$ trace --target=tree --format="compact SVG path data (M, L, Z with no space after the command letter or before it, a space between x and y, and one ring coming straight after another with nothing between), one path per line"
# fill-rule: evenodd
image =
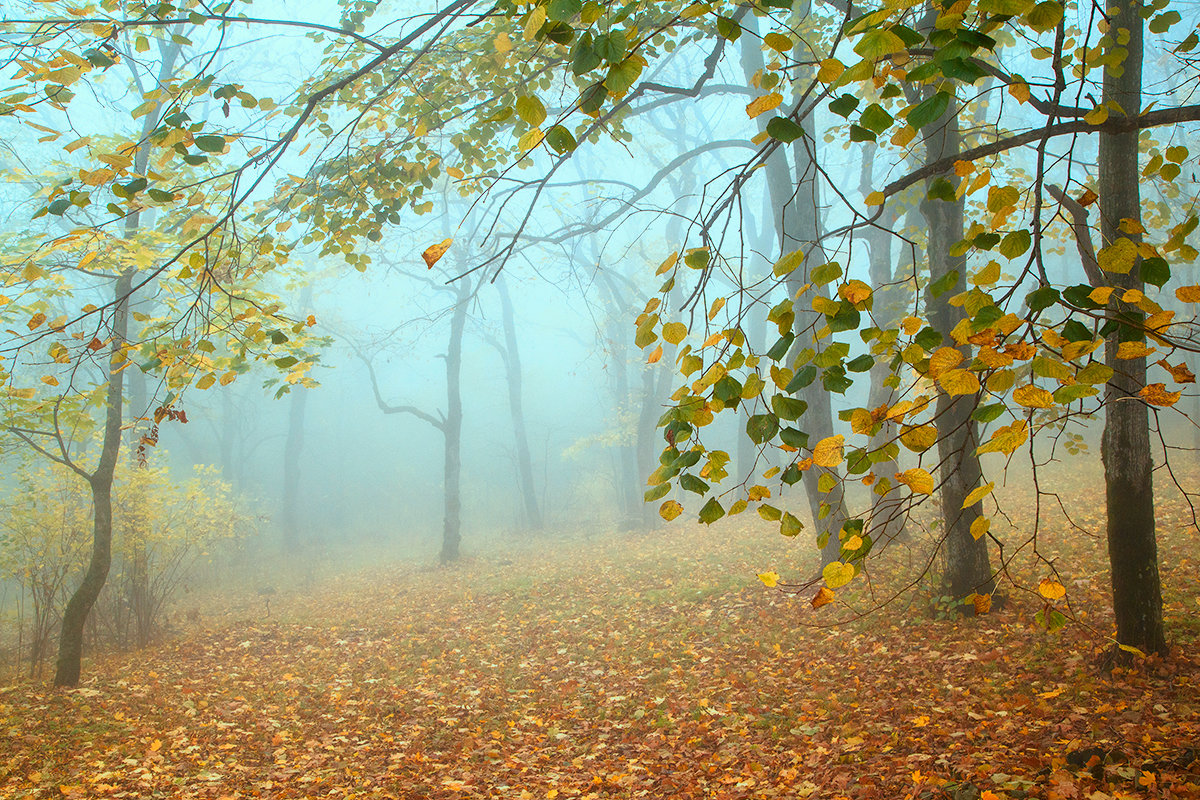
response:
M428 423L441 433L444 441L443 458L443 532L440 563L448 564L458 560L461 552L461 467L463 407L461 389L462 345L469 307L473 297L473 286L470 278L464 277L448 286L427 281L431 286L453 292L453 303L449 310L450 322L446 350L444 356L446 379L446 410L435 415L412 405L391 405L384 400L371 360L364 356L377 405L384 414L408 414Z
M1161 75L1162 106L1134 115L1116 97L1134 97L1120 79L1129 42L1056 0L970 3L919 9L903 3L837 7L824 38L800 29L783 3L754 6L544 2L491 5L458 0L404 29L382 9L347 8L344 28L308 26L330 51L303 82L286 116L263 120L261 150L244 149L222 196L173 255L156 263L154 276L232 230L241 208L271 174L277 194L253 217L257 232L303 223L302 239L365 268L360 239L376 240L405 213L433 210L424 193L448 175L465 194L504 184L520 168L535 167L539 177L504 195L491 217L506 227L495 249L461 271L489 280L538 239L562 241L582 231L575 225L544 238L530 228L534 212L576 149L648 136L633 121L654 108L715 97L727 43L752 34L747 14L757 19L765 62L741 83L752 153L743 163L707 176L699 205L657 273L664 282L637 319L636 343L653 355L663 341L678 345L679 390L661 421L665 443L648 497L663 498L674 485L701 491L703 522L753 509L791 536L799 532L799 518L769 500L787 484L816 483L818 520L845 508L846 521L831 520L817 604L829 603L862 569L876 542L862 515L844 504L846 482L865 481L910 508L939 493L947 523L944 534L955 582L976 611L986 612L993 592L982 554L1003 542L990 528L994 471L1020 450L1036 465L1039 446L1085 415L1106 413L1113 434L1105 456L1117 476L1117 446L1142 428L1116 405L1175 409L1180 393L1152 381L1141 336L1168 350L1194 349L1195 319L1176 321L1144 287L1174 288L1181 303L1200 302L1200 290L1172 276L1171 262L1194 258L1195 216L1166 209L1138 217L1105 177L1102 186L1088 172L1096 139L1127 155L1121 176L1174 184L1188 148L1153 138L1200 119L1200 106L1170 102L1186 94L1197 37L1169 38L1180 12L1158 9L1146 24L1163 58L1175 66ZM888 206L906 193L919 193L932 222L923 259L914 258L923 301L902 319L873 313L878 290L840 260L858 233L885 220ZM1099 192L1103 210L1099 282L1056 286L1044 264L1047 241L1067 235L1047 197L1055 181L1086 207ZM27 80L58 104L106 58L96 35L176 24L164 8L149 15L65 21L54 34L88 69L32 71ZM197 98L261 106L241 84L204 74L170 95L185 116L167 115L154 133L191 155L243 144L237 119L218 131L192 122L185 109ZM783 247L768 279L744 279L740 210L784 155L792 161L790 184L776 188L771 204ZM704 429L735 406L754 406L745 434L782 461L757 483L722 487L731 456ZM825 133L878 147L879 173L897 177L862 194L816 148L818 108L836 121ZM895 393L886 406L846 408L836 420L823 412L830 390L858 398L857 376L884 364ZM747 344L748 315L776 325L780 339L763 352ZM1120 518L1124 494L1145 483L1145 460L1139 454L1134 478L1113 484L1109 517ZM232 31L235 18L199 9L190 18L200 25ZM1139 561L1154 560L1146 545L1146 506L1137 506L1136 538ZM1092 353L1114 345L1126 380ZM70 191L55 189L46 211L78 205ZM928 148L923 164L910 168L906 150L919 138ZM1133 160L1128 142L1142 133L1152 154ZM292 26L296 21L242 19L235 26ZM669 499L659 507L663 517L679 516L681 504ZM673 85L662 81L668 64L688 78ZM176 210L191 198L171 195L162 205ZM1163 358L1171 381L1187 380ZM733 287L716 297L719 275ZM141 194L137 178L119 191ZM379 33L364 33L372 13Z

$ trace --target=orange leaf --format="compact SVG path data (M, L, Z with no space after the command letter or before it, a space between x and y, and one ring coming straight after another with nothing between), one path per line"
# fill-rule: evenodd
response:
M429 247L422 253L422 258L430 269L441 259L448 249L452 242L452 238L447 238L440 243Z
M1055 600L1060 599L1065 596L1066 590L1062 584L1051 578L1045 578L1041 580L1038 588L1039 594L1048 600Z
M1183 384L1196 382L1196 376L1187 366L1185 362L1181 362L1175 366L1170 365L1166 359L1160 359L1157 363L1169 372L1177 383Z
M652 364L658 362L661 358L663 354L663 348L660 343L651 353L647 359L647 363Z
M1170 406L1175 404L1181 398L1181 392L1171 392L1166 390L1165 384L1161 383L1149 384L1139 391L1139 396L1143 398L1147 403L1157 406Z
M835 592L827 587L822 586L817 593L812 599L811 604L814 609L819 608L832 602L836 596Z

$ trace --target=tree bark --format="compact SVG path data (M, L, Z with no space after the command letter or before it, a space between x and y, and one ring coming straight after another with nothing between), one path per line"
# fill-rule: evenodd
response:
M900 269L892 270L892 228L898 218L893 206L888 206L879 220L861 235L867 247L873 298L872 312L877 326L884 330L897 325L903 314L906 300L911 295L902 283L907 278ZM872 506L868 533L878 546L907 538L905 505L901 492L895 491L894 475L899 470L895 458L876 463L872 470L877 477L872 496ZM894 374L888 359L879 354L869 373L870 381L867 408L871 410L892 402L894 391L889 382ZM859 187L864 196L872 190L875 147L870 147L864 156ZM896 438L896 423L884 420L870 444L871 451L878 451ZM911 269L913 259L907 259L907 266Z
M128 269L115 282L108 366L108 385L106 393L106 416L101 451L95 471L87 476L93 498L93 546L88 568L82 581L67 603L63 615L54 683L58 686L75 686L80 679L84 629L88 616L106 581L110 569L113 526L112 505L113 478L120 451L123 417L124 362L115 363L128 337L130 296L134 269Z
M443 538L440 559L443 564L457 561L460 556L461 532L461 437L463 416L461 390L462 344L466 318L471 295L471 283L469 277L458 278L456 300L451 319L451 326L446 358L447 410L442 428L444 436L444 515Z
M531 458L523 408L522 383L523 377L518 343L516 333L513 307L504 276L502 272L495 282L501 303L501 314L505 337L504 358L511 416L513 425L518 469L517 474L518 484L522 499L526 523L531 530L542 530L543 520L535 489Z
M977 539L970 532L971 525L982 513L982 502L963 509L963 502L969 493L980 485L982 471L976 451L979 443L977 425L971 415L978 402L972 395L952 396L943 391L938 394L936 405L937 442L941 483L940 492L946 577L951 595L956 599L963 599L975 593L990 594L995 588L985 537ZM962 311L949 304L949 299L962 292L966 284L965 256L951 256L951 248L964 237L964 207L962 198L952 201L925 198L920 207L929 229L927 249L930 272L929 285L940 284L944 290L937 296L927 290L925 299L926 315L931 326L941 334L943 346L955 346L950 333L962 317ZM927 163L961 151L962 143L957 108L952 104L946 114L926 129L933 131L925 137ZM969 345L959 347L968 363L972 357ZM958 176L949 175L944 178L957 186Z
M809 280L810 270L826 260L820 243L819 199L816 180L819 173L815 162L813 121L810 114L800 123L805 133L791 146L792 158L790 164L787 149L779 146L769 157L765 172L773 219L783 254L802 249L806 255L803 265L790 273L784 283L793 301ZM841 547L840 536L847 520L842 477L838 469L814 466L803 473L803 483L818 541L825 536L820 558L823 565L839 560ZM796 393L808 406L800 424L811 436L810 443L833 434L834 426L830 393L816 381ZM806 347L817 348L814 329L823 326L823 318L811 309L806 296L794 309L793 332L796 338L788 358ZM750 27L753 20L749 15L743 24L751 35L745 37L742 61L748 79L762 68L762 51L757 46L758 38ZM811 63L812 55L802 41L793 52L794 59L801 64ZM813 75L811 67L801 67L793 80L796 85L806 86ZM834 478L834 488L828 493L820 493L818 485L824 474ZM828 290L823 286L812 286L808 291L828 298ZM793 13L803 18L810 4L804 2L803 8L796 7ZM760 117L760 127L765 128L766 120Z
M292 386L288 417L288 428L284 446L282 472L282 515L284 548L287 552L294 554L301 548L304 538L301 531L304 515L300 514L301 495L300 490L301 460L304 444L306 409L309 392L304 386Z
M1145 341L1137 327L1142 315L1135 307L1121 307L1116 310L1135 321L1134 326L1122 326L1107 337L1105 345L1106 363L1115 370L1105 392L1105 425L1102 444L1108 517L1107 534L1118 643L1150 653L1165 653L1167 649L1162 616L1162 598L1157 554L1148 407L1137 394L1146 383L1146 358L1116 359L1120 341ZM1102 244L1109 247L1123 237L1140 244L1141 234L1121 231L1120 224L1127 219L1140 224L1140 178L1138 162L1138 132L1100 134L1098 165ZM1124 49L1127 53L1122 66L1110 65L1104 69L1103 96L1112 113L1137 118L1141 109L1143 18L1141 0L1115 5L1108 37L1115 39L1120 31L1128 31L1127 45L1109 44L1110 49ZM1127 274L1107 273L1109 283L1120 290L1144 288L1137 263Z

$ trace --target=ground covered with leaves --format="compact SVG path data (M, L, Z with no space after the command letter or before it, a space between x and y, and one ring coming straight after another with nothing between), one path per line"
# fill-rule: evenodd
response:
M1102 542L1079 531L1040 534L1039 551L1061 553L1053 565L1069 596L1057 604L1077 621L1052 634L1038 629L1033 620L1046 603L1035 588L1049 568L1025 547L1009 566L1029 590L1006 585L1007 600L982 618L945 619L934 590L921 583L878 612L857 616L916 574L927 554L919 541L880 557L879 576L822 610L809 607L813 588L795 592L764 587L754 574L773 569L794 585L815 567L804 547L746 521L569 542L546 539L446 570L397 565L322 580L310 589L277 588L268 618L250 591L240 612L209 609L172 640L145 652L99 656L87 665L85 683L71 692L21 682L0 689L0 797L252 798L330 797L459 798L1041 798L1200 797L1200 656L1196 651L1200 596L1196 559L1199 541L1186 508L1165 508L1162 552L1172 655L1106 670L1102 655L1111 644ZM888 559L904 567L893 574L881 566Z

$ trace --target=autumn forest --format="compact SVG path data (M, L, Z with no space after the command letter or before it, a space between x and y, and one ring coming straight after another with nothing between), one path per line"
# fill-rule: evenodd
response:
M1200 14L1177 0L751 0L527 0L9 0L0 9L0 798L813 798L835 800L1200 798L1200 272L1198 266Z

